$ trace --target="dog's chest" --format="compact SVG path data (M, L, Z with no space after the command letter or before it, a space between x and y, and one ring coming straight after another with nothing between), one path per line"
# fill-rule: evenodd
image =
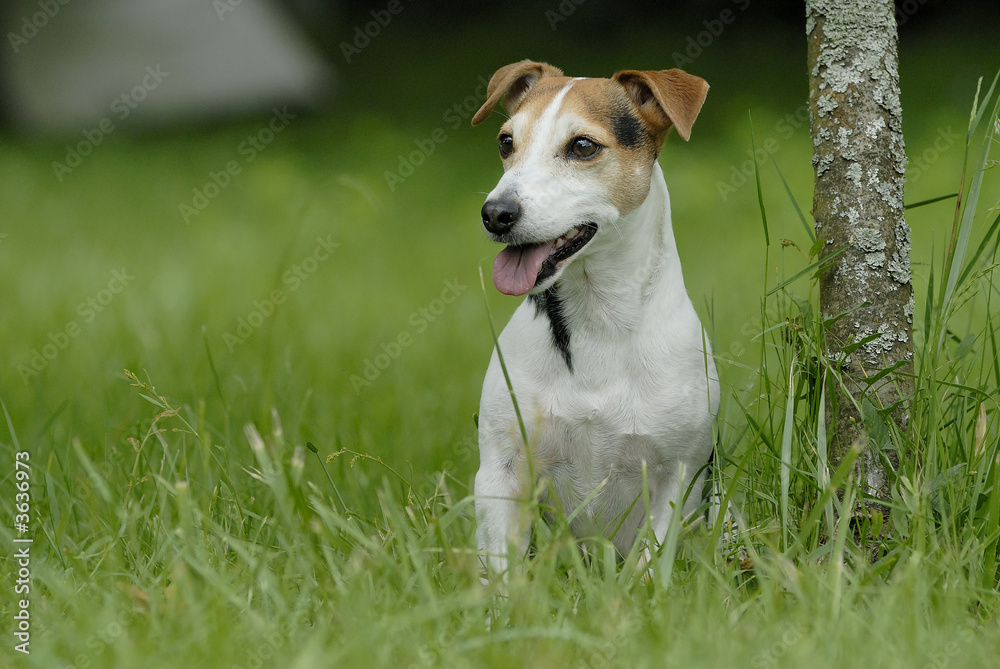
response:
M709 430L706 389L680 359L651 365L634 351L605 351L600 356L577 356L573 373L541 384L534 399L538 431L537 456L540 462L567 469L569 476L589 483L602 480L613 471L640 469L643 461L651 468L688 458L695 445L702 446Z

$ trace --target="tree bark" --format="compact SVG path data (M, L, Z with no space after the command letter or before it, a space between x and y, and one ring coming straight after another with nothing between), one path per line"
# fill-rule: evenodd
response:
M857 443L864 453L857 461L867 493L888 501L899 454L871 442L873 413L867 411L868 430L856 406L870 401L872 408L893 408L890 419L905 430L908 420L907 404L913 388L913 379L898 373L912 373L912 332L913 298L910 267L910 233L904 217L903 199L906 161L902 130L898 80L897 29L892 0L806 0L811 126L814 148L815 186L813 208L817 237L824 241L821 259L840 252L827 266L820 279L820 314L825 322L836 319L826 330L825 350L829 360L838 361L842 379L854 402L836 388L828 417L831 468L836 468L849 448ZM890 367L895 369L870 387L865 380ZM850 345L867 340L853 351Z

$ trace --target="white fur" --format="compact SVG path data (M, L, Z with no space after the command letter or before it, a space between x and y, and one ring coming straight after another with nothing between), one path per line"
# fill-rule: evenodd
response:
M561 280L559 289L571 338L572 372L552 340L549 320L528 300L521 304L498 339L528 436L529 464L512 403L495 350L484 381L479 414L480 467L475 480L478 543L492 575L506 572L508 549L518 556L525 554L529 533L523 504L536 485L526 479L530 469L537 480L550 479L549 500L570 516L590 496L590 501L574 516L570 526L577 537L608 534L623 556L631 550L646 513L642 500L644 467L648 483L650 516L655 537L662 542L669 525L672 503L677 503L713 451L712 421L719 402L719 384L701 324L686 293L671 225L668 191L659 165L653 163L648 196L638 208L621 217L607 197L616 184L594 183L590 172L554 158L556 150L588 124L602 121L558 113L571 81L536 119L513 117L510 121L516 143L525 123L534 122L532 146L519 148L527 153L504 175L490 196L517 193L523 214L515 233L517 243L553 239L585 220L599 224L597 236L533 294ZM702 481L698 479L684 508L688 512L700 504Z

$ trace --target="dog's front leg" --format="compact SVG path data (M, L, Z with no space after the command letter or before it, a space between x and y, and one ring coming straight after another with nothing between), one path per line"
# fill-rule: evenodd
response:
M685 505L683 497L690 483L687 476L688 467L686 462L680 462L674 471L667 474L653 486L650 492L649 520L653 536L651 545L648 540L644 540L640 554L637 569L648 582L653 575L654 554L667 543L672 523L681 523L691 504ZM689 503L699 499L701 486L697 485L690 498Z
M508 567L508 556L513 554L515 558L521 558L526 554L530 533L527 520L525 482L524 477L512 462L498 461L483 452L483 460L475 478L475 505L477 521L477 544L485 567L487 579L499 577L506 579Z

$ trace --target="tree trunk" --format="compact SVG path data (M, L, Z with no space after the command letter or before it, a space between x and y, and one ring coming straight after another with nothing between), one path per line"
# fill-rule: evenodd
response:
M839 317L826 331L825 349L830 361L840 361L842 379L853 400L836 388L827 424L834 430L829 441L831 468L836 468L849 447L858 443L863 453L858 461L867 494L889 501L894 469L899 461L896 451L884 451L885 431L877 429L875 411L865 411L865 421L855 406L869 403L872 409L893 408L887 416L905 430L908 419L907 405L913 388L912 379L894 372L912 373L912 330L913 300L910 266L910 232L904 218L905 159L898 82L897 29L892 0L806 0L811 123L814 151L815 185L813 211L818 238L824 241L821 258L840 252L827 266L820 279L820 312L824 322ZM890 367L895 370L870 386L864 381Z

